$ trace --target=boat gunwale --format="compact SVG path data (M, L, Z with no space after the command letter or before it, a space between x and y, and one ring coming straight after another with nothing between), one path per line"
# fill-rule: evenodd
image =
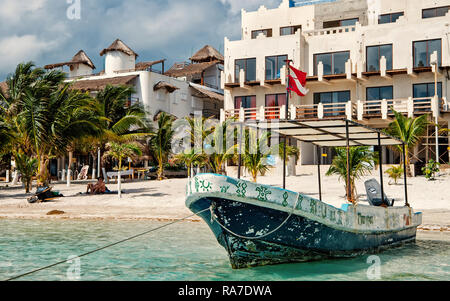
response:
M217 191L213 191L209 192L192 192L188 194L185 203L189 209L193 203L201 199L206 199L211 198L220 199L252 205L280 211L294 215L303 217L314 221L337 230L360 234L376 234L391 233L413 228L417 228L420 224L414 224L413 216L421 216L422 212L413 212L413 208L409 208L409 210L412 221L411 225L407 226L389 229L384 229L380 230L376 229L358 229L343 225L338 225L330 222L324 218L304 211L296 208L292 211L292 207L284 207L280 204L271 202L263 202L254 197L247 196L243 197L234 194ZM389 212L401 210L407 208L406 206L400 207L391 207L387 208L363 205L359 205L355 206L351 204L344 204L348 205L347 210L340 209L324 202L303 194L284 189L274 186L262 184L257 184L258 186L269 187L280 191L289 192L295 194L297 198L301 195L340 212L344 214L348 214L350 209L354 211L359 207L369 208L380 211ZM189 180L188 185L195 177L202 176L222 177L229 179L234 179L230 177L222 175L210 173L205 173L203 174L199 174ZM237 181L243 181L254 184L254 183L241 179Z

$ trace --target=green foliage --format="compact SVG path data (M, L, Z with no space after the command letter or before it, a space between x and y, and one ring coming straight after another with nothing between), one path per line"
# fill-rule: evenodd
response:
M370 148L365 146L359 146L357 147L351 147L349 153L349 167L351 191L351 195L347 195L347 199L352 202L356 201L357 195L355 181L368 174L373 170L377 160L376 152L375 154ZM335 147L336 155L333 160L332 164L326 174L327 176L338 175L341 181L345 181L345 187L347 192L347 149L343 147Z
M435 180L435 176L437 172L438 173L440 169L440 163L437 162L432 159L430 159L426 166L422 168L422 172L424 173L426 179L430 181L431 181Z
M228 120L223 123L216 126L213 131L211 136L210 134L203 144L211 146L206 151L209 157L208 164L215 173L220 174L226 175L225 164L227 160L232 159L237 149L237 145L235 143L235 138L236 130L230 130L232 120Z
M401 140L405 143L406 147L406 154L404 154L406 159L407 171L408 176L412 175L410 168L409 161L409 149L413 148L419 141L421 136L423 135L426 129L428 123L427 119L427 115L423 115L419 117L415 118L411 118L407 117L393 109L392 110L395 116L395 120L391 123L386 131L389 134ZM396 146L394 149L401 154L403 154L403 146Z
M173 123L174 117L164 112L163 112L158 116L157 123L158 126L154 134L152 134L149 140L148 144L153 156L158 162L158 180L162 180L164 176L164 163L166 163L170 154L172 150L172 140L174 135L174 131L172 127Z
M393 179L395 184L397 185L398 181L402 176L404 172L403 168L400 164L399 166L393 166L390 168L386 170L386 172L389 176L392 180Z
M300 151L297 147L289 145L286 145L286 153L287 157L291 156L295 156L296 160L298 160L299 159ZM284 158L284 142L282 142L278 144L278 150L277 150L280 157L280 158ZM276 145L275 148L277 147Z
M125 143L121 144L122 143L111 142L106 145L107 149L103 156L106 158L112 158L117 160L118 162L118 170L124 170L122 167L122 162L124 159L136 157L134 156L138 155L138 156L142 155L142 151L138 145L129 143Z
M257 131L249 129L245 133L245 150L242 157L244 167L251 173L253 182L256 182L258 174L264 175L269 169L267 162L267 160L270 154L270 151L265 152L263 148L268 145L268 140L271 135L267 132L258 137Z
M38 165L38 161L36 158L32 158L25 154L20 152L19 152L14 155L14 156L17 169L20 173L22 178L22 182L24 183L26 191L26 193L30 193L32 183L32 179L35 174L37 170Z
M208 156L203 153L197 153L193 148L188 152L182 153L175 156L175 162L182 165L187 167L188 175L189 179L191 176L191 169L193 166L197 166L201 167L207 164L208 160Z

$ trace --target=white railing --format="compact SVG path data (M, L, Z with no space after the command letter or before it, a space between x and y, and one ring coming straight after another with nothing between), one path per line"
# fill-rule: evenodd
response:
M309 31L304 31L303 33L308 36L319 36L326 35L343 33L347 33L356 31L356 25L351 25L353 26L346 26L329 28L313 30Z
M250 120L256 120L260 121L276 119L284 119L289 118L293 120L314 120L339 118L343 118L359 120L375 118L388 120L394 116L394 110L410 117L426 114L432 114L433 116L449 109L449 105L444 97L438 104L433 98L411 98L387 100L377 100L337 103L325 103L302 105L291 105L289 108L289 116L286 114L286 106L279 106L247 108L224 110L222 115L225 119L233 117L241 121Z

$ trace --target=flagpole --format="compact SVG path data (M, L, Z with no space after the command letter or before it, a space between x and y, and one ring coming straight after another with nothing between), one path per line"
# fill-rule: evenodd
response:
M290 63L292 60L287 59L286 61L285 59L287 70L286 75L287 73L286 82L287 86L286 91L286 99L285 118L288 119L289 117L289 86L290 68Z

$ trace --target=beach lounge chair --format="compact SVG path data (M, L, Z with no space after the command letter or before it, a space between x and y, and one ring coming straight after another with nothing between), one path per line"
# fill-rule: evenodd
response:
M77 180L86 180L88 179L88 175L89 165L87 165L83 166L83 167L78 175Z
M380 206L384 205L388 207L393 207L394 205L395 200L393 199L389 199L385 193L383 198L382 200L381 193L381 186L377 180L376 179L372 179L365 182L365 185L368 201L372 206Z

